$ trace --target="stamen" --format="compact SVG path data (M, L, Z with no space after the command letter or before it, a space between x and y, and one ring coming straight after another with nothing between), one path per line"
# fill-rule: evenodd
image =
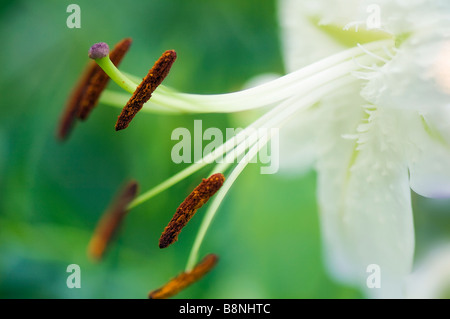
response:
M81 101L81 104L78 115L80 119L85 120L96 105L101 94L107 85L110 79L106 73L95 63L95 72L92 76ZM117 67L121 62L131 45L132 41L129 37L119 42L114 48L109 55L111 62ZM92 46L89 51L89 57L93 59L98 59L107 56L107 47L106 43L97 43Z
M115 127L116 131L121 130L126 128L137 113L150 98L152 94L168 74L172 65L176 58L176 52L172 50L168 50L157 60L146 76L133 94L133 95L123 109L118 119Z
M110 79L99 66L94 62L90 62L83 73L83 75L78 82L69 98L62 116L60 122L57 132L57 137L61 140L66 139L74 125L77 118L85 120L89 114L96 105L102 92ZM115 65L119 65L122 59L128 50L131 43L131 39L127 38L118 43L111 52L110 57ZM89 55L93 57L98 56L102 54L106 54L109 49L106 45L95 44L89 51Z
M222 202L232 185L248 164L256 155L268 142L271 138L273 133L271 130L269 136L263 135L258 142L253 145L233 170L229 176L226 182L212 202L204 216L202 223L198 232L189 256L186 267L187 272L192 268L196 261L201 244L211 223L213 218ZM216 165L220 166L221 164Z
M182 273L176 277L172 279L166 284L162 287L153 291L148 294L149 299L163 299L171 297L175 295L193 283L196 282L206 275L218 262L218 256L213 254L209 254L199 263L190 271Z
M96 70L98 67L95 62L90 62L83 73L82 77L81 77L70 96L67 102L61 118L57 132L57 137L61 140L66 139L74 125L81 106L81 102L91 79L96 72Z
M186 268L187 270L191 269L197 259L198 251L215 214L228 191L234 182L251 160L267 142L271 139L274 133L271 129L267 136L261 136L258 141L252 146L244 157L233 170L213 201L209 206L199 230L190 254ZM318 89L303 97L297 96L292 97L277 107L268 112L259 119L268 118L264 125L271 128L280 127L293 118L296 113L318 102L320 98L331 92L335 91L343 87L356 82L356 79L352 77L347 77L346 80L328 84ZM273 115L272 111L279 111Z
M165 109L171 112L186 113L209 113L213 112L224 113L229 113L276 105L290 96L302 93L306 94L312 90L330 81L335 80L352 72L358 70L358 66L348 60L357 57L361 59L360 63L365 64L380 61L367 53L367 49L384 57L383 47L391 47L395 44L391 39L364 44L365 51L358 46L334 55L272 81L253 88L231 93L206 95L181 93L173 89L161 85L152 95L151 101L144 104L142 111L153 112ZM135 77L121 72L110 63L108 58L95 60L111 78L126 91L132 94L136 91ZM107 104L122 108L125 103L103 101ZM128 94L117 93L121 96L120 100L129 100Z
M121 192L109 209L105 213L100 220L95 230L88 247L88 255L95 260L100 260L102 257L108 245L122 221L128 211L127 206L134 198L137 194L138 186L137 182L131 180Z
M358 43L357 46L361 49L367 54L385 63L388 63L389 61L374 53L369 50L362 45Z
M160 238L159 245L160 248L165 248L177 241L178 235L197 211L200 208L217 192L224 183L225 177L220 172L209 177L208 179L204 179L183 202L176 211L173 217L165 229Z
M236 135L228 140L213 151L204 156L200 161L192 164L186 168L158 185L143 193L129 204L128 209L131 209L147 201L181 181L217 159L224 154L230 152L240 144L239 141L246 140L245 136L250 136L251 131L263 127L274 127L279 124L277 119L284 118L292 118L293 112L314 104L323 96L333 91L338 90L343 87L352 83L357 82L356 78L352 76L348 76L336 82L328 84L319 89L314 90L309 94L302 98L302 95L295 95L269 111L262 116ZM235 152L236 158L242 154L239 152ZM314 97L310 97L311 93Z

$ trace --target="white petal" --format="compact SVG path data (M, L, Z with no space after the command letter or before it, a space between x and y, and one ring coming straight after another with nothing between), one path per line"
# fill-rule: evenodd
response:
M319 138L322 134L322 130L327 129L329 123L336 120L336 118L342 118L347 123L354 123L355 128L359 120L361 111L358 102L363 103L362 99L358 97L359 86L350 86L337 93L323 98L322 102L303 112L296 114L280 131L279 153L280 173L290 176L300 175L310 170L317 159L318 154L321 147ZM356 105L356 112L349 111L347 101L351 101ZM352 125L342 127L345 136L352 132ZM338 108L341 111L337 112Z
M355 20L355 19L365 8L362 0L336 0L332 1L326 0L289 0L292 4L289 8L295 12L294 10L297 9L297 13L311 17L319 18L320 24L326 25L331 24L344 26L348 23Z
M406 295L408 298L421 299L431 299L446 298L445 293L449 292L450 284L450 246L447 242L447 244L436 245L430 253L426 257L421 260L416 268L407 280L406 291Z
M423 196L430 197L450 197L450 145L448 142L450 136L444 136L431 120L424 117L416 116L415 119L411 119L410 124L411 129L410 131L411 147L408 158L409 160L410 180L411 188L417 193Z
M321 110L317 108L312 108L298 114L280 129L279 146L279 153L280 173L292 176L304 174L312 168L317 156L317 128L320 127L321 119Z
M445 108L448 106L450 99L450 91L447 92L448 80L444 77L449 71L443 71L443 67L449 68L449 63L445 64L441 61L447 61L443 57L442 52L448 52L448 42L443 41L439 34L433 32L410 38L409 40L402 45L400 50L396 56L379 70L378 74L372 78L362 92L362 95L373 104L385 107L397 108L401 108L409 110L413 109L418 111L423 114L429 114Z
M382 26L390 32L397 35L409 33L420 32L424 29L434 26L435 29L442 26L448 18L447 13L450 12L450 6L447 0L364 0L363 4L366 8L370 5L375 5L379 6Z
M279 18L281 29L281 35L286 72L291 72L342 50L344 48L328 35L324 33L309 19L308 14L312 14L316 11L309 7L314 6L313 2L293 0L281 0L279 3Z
M363 113L357 105L347 109L344 104L339 107L335 108L324 114L323 122L328 121L328 125L324 126L317 126L321 133L318 139L319 147L319 158L317 163L318 179L318 198L321 214L321 225L325 251L329 270L334 277L346 283L354 283L353 268L352 262L346 259L346 251L345 242L339 229L339 217L336 212L336 208L341 199L341 195L339 191L344 183L346 176L346 169L349 165L354 147L354 141L340 137L355 130ZM349 117L345 116L346 113L350 115Z
M350 141L340 138L343 132L337 123L329 128L327 140L329 147L318 164L319 182L319 198L322 225L326 244L325 248L329 258L329 268L338 278L357 284L371 296L389 298L402 296L402 282L411 269L414 249L414 234L407 167L403 164L401 149L395 139L396 133L396 116L376 111L371 119L369 127L364 129L364 143L358 146L358 153L354 152L356 145ZM368 289L366 282L368 277L367 266L377 264L381 270L381 288Z

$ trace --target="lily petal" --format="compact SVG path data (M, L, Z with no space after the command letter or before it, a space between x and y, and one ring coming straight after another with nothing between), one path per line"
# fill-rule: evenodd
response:
M445 139L440 130L434 126L433 122L425 117L416 116L415 121L411 120L410 127L416 127L419 129L411 130L410 135L412 146L409 156L410 184L412 189L417 193L423 196L435 198L450 197L450 144L446 141L450 137L448 134ZM422 129L419 128L422 124Z
M408 278L406 286L406 297L414 299L448 299L448 294L446 297L446 292L448 292L450 287L450 245L447 243L434 244L431 251L419 260L418 264L413 272Z
M284 173L288 176L301 175L309 171L312 167L317 158L318 147L317 140L317 127L320 127L322 121L321 116L322 110L317 106L295 115L280 131L279 150L280 173Z
M279 20L281 28L281 35L286 72L291 72L342 50L344 48L331 37L318 28L318 24L309 19L307 14L311 12L310 5L314 5L313 1L305 4L305 1L291 0L281 0L279 3Z
M450 94L446 92L447 80L444 75L449 71L443 69L448 68L448 64L443 63L448 60L448 53L446 56L448 42L443 41L441 36L438 31L434 31L410 37L404 44L398 53L387 63L386 63L368 83L362 91L364 98L374 104L385 107L398 108L402 108L406 110L416 110L423 114L428 114L435 111L444 109L448 106L450 98Z
M414 233L407 168L404 163L399 145L392 137L398 128L395 113L377 110L372 112L366 123L358 127L359 139L355 141L341 139L343 132L341 128L353 124L344 118L330 126L324 134L323 143L329 145L323 149L330 156L322 156L318 163L319 187L318 193L323 231L325 238L325 249L329 259L329 269L337 278L357 284L373 297L397 298L402 296L402 282L411 269L414 249ZM366 284L370 273L367 272L368 266L373 264L378 265L381 271L381 287L370 289Z

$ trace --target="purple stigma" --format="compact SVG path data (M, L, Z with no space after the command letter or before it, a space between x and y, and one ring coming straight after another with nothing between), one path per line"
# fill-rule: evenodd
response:
M109 52L109 47L106 43L102 42L98 43L97 43L91 46L88 53L89 58L94 59L99 59L108 56Z

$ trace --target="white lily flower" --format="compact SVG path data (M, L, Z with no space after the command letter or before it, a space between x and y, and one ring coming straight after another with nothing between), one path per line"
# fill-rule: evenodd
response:
M414 299L448 299L450 291L450 246L447 244L438 244L418 262L413 272L408 276L406 284L406 297Z
M181 93L161 85L143 106L142 111L176 114L189 113L229 113L264 108L265 113L244 131L207 155L200 161L135 199L129 209L151 198L224 154L236 159L240 155L247 154L234 168L210 205L189 260L187 270L193 268L202 241L214 215L228 190L247 164L271 138L270 134L252 139L244 134L259 128L281 128L281 145L295 150L295 158L284 152L280 157L300 169L315 167L318 173L318 195L325 248L331 272L339 279L356 284L374 297L402 297L404 278L410 273L414 254L414 233L410 189L422 195L432 197L450 196L450 66L447 58L450 50L450 4L439 0L394 1L380 0L365 1L281 0L280 5L280 19L287 75L249 89L228 94L204 95ZM119 72L112 64L96 60L112 79L131 94L136 90L138 79ZM100 99L104 103L120 107L128 103L129 95L105 91ZM377 264L381 272L381 288L367 288L367 266ZM220 164L213 169L213 173L225 173L231 164Z
M315 138L317 171L319 176L318 192L325 243L331 272L346 282L355 282L364 288L368 265L375 264L380 266L382 282L380 289L370 289L369 295L383 297L402 297L402 282L411 269L414 251L414 233L410 195L410 187L419 194L430 197L450 196L450 101L448 91L450 65L447 58L449 54L450 6L442 1L354 1L350 4L346 1L300 1L286 0L281 2L281 12L285 30L285 41L287 65L295 68L309 62L301 53L313 38L301 33L305 24L311 24L312 17L320 17L320 22L342 28L354 27L364 23L368 16L367 9L375 4L380 11L380 27L403 42L395 47L396 55L388 58L383 66L370 69L355 75L368 81L363 88L349 89L321 103L322 112L312 126L324 128ZM340 41L327 36L323 27L317 24L308 27L323 37L311 47L320 55L335 52ZM292 44L296 35L299 45Z

